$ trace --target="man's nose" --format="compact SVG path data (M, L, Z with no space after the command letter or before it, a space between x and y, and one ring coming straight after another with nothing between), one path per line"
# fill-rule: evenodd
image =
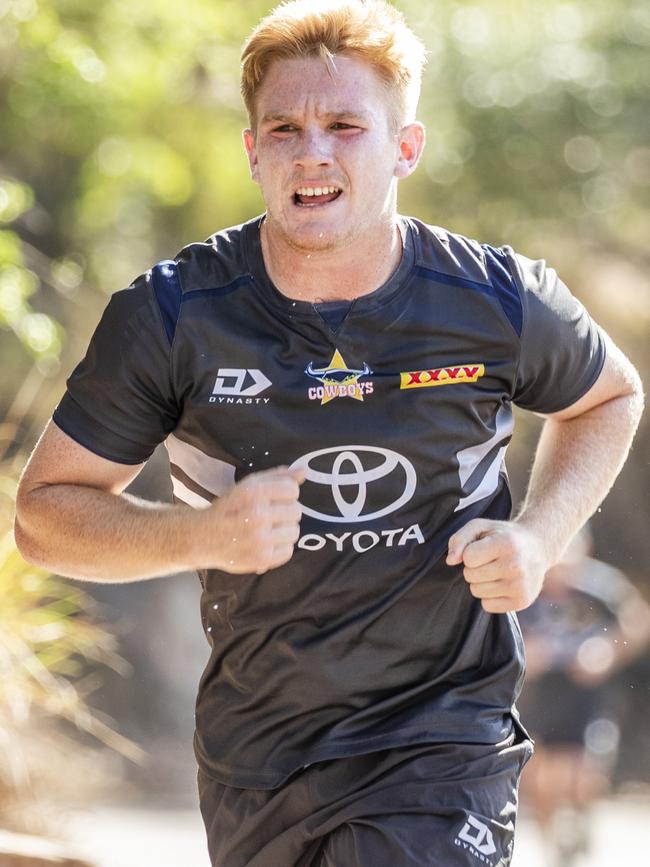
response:
M332 164L331 146L327 136L321 130L308 129L304 129L299 139L294 158L295 165L304 168L315 166L328 166Z

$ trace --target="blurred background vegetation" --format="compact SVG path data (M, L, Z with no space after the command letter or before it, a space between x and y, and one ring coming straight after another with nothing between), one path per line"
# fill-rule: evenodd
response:
M271 4L254 0L185 0L181 8L170 0L0 0L0 367L0 485L9 498L18 472L63 390L65 378L82 354L109 294L184 245L253 216L263 208L257 187L250 183L239 135L246 122L238 91L239 45ZM418 173L402 185L401 210L483 241L507 243L531 257L545 257L633 359L647 382L650 364L649 317L650 63L650 5L644 0L481 0L396 3L430 50L419 116L428 127L428 145ZM190 751L192 694L206 653L196 610L196 582L186 577L123 587L87 586L120 636L122 650L132 661L133 675L113 677L105 667L92 701L119 716L121 730L168 759L166 773L158 760L133 776L140 788L181 790L193 773ZM101 633L94 653L76 630L79 618L97 619L89 595L52 580L35 595L33 586L46 580L18 564L5 537L2 568L3 620L20 621L38 637L42 665L54 676L75 684L86 659L115 660L115 646ZM617 565L648 595L648 424L644 421L629 464L593 524L597 555ZM629 725L619 771L620 780L650 779L647 727ZM538 426L536 419L522 418L509 461L517 493L523 488ZM630 721L650 712L650 666L646 660L624 674ZM68 628L76 670L56 670L60 656L46 642L58 640ZM158 454L139 484L153 496L166 496L165 484L153 479L165 460ZM0 686L0 723L11 712L14 685Z

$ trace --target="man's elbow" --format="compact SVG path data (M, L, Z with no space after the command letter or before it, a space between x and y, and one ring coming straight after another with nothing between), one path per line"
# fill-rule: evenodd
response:
M643 383L639 374L633 364L628 359L620 381L621 385L619 393L613 398L613 402L617 408L617 414L621 424L630 429L633 436L636 431L644 410L645 402Z
M33 535L29 533L25 530L17 515L14 522L14 539L16 547L23 559L32 565L40 567L46 566L41 548L37 543Z
M630 397L631 409L637 424L643 413L645 405L645 399L643 383L639 374L634 366L630 365L631 369L630 374Z
M48 568L46 553L40 540L38 531L39 523L38 519L33 513L33 505L34 491L26 490L23 486L19 486L16 499L16 509L14 521L14 540L17 549L25 561L35 566Z
M609 351L611 362L609 377L606 377L608 390L603 396L601 406L605 407L609 406L615 414L621 425L635 432L644 409L644 392L642 380L634 364L614 345ZM598 404L593 408L598 410Z

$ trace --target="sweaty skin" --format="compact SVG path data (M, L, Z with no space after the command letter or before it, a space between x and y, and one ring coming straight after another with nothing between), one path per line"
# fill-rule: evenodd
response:
M30 460L20 485L15 528L16 541L25 559L70 577L105 582L131 581L189 570L216 568L233 573L263 573L289 560L298 537L301 511L298 501L300 483L305 479L303 470L283 467L251 474L206 509L152 502L122 492L144 465L129 466L113 463L85 449L50 421Z
M414 172L424 145L424 128L417 121L393 131L386 105L387 91L372 69L359 60L338 56L333 73L321 60L295 58L272 63L257 98L257 128L243 133L253 181L260 184L267 211L262 233L265 266L277 287L289 297L316 300L351 299L375 290L393 273L402 255L396 216L397 180ZM315 205L296 203L296 190L331 186L341 190L336 199ZM315 197L300 197L307 204Z

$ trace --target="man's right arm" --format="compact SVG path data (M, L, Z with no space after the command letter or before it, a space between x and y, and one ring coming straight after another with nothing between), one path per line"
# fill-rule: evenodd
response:
M186 506L146 501L123 492L144 465L128 465L109 461L84 448L50 421L25 468L17 494L15 532L16 543L24 559L64 576L100 582L117 582L137 580L193 569L213 568L234 573L263 573L288 561L298 538L301 512L298 498L302 472L281 467L251 474L206 509L195 510Z

